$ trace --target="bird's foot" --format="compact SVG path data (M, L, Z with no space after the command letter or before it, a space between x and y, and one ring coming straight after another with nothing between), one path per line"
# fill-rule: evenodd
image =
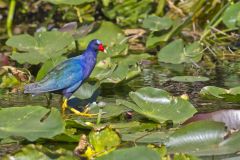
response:
M75 114L80 116L89 117L97 116L99 114L93 114L87 113L89 110L89 108L87 108L82 112L79 111L73 108L70 108L71 111Z

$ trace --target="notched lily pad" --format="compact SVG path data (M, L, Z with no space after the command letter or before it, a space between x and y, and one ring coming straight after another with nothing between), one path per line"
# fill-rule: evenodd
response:
M51 138L56 135L60 134L64 132L65 124L62 118L60 113L57 109L53 108L49 116L42 122L40 121L48 111L50 110L40 106L27 106L23 107L19 107L3 108L0 111L0 138L4 138L12 136L19 136L24 137L30 141L34 141L38 139L39 138Z
M148 118L160 123L162 123L168 120L174 121L172 122L175 123L181 123L183 122L190 117L195 113L196 113L196 110L192 104L186 100L183 99L179 97L174 97L164 90L150 87L146 87L140 89L135 92L130 92L129 95L133 101L134 103L123 100L117 100L117 103L125 106L132 109L140 114L144 115Z
M67 47L69 47L72 43L74 39L73 38L70 34L65 32L52 31L50 32L39 32L35 33L34 37L31 36L26 34L14 36L9 39L6 43L7 45L17 49L18 51L17 53L13 53L11 57L12 59L17 61L22 64L25 63L34 64L38 64L46 61L50 59L53 59L60 56L64 53L67 52Z
M157 55L160 62L170 63L177 64L184 63L188 63L197 62L201 60L202 56L201 50L201 46L199 42L195 42L191 44L185 46L183 41L181 38L170 43L159 51Z

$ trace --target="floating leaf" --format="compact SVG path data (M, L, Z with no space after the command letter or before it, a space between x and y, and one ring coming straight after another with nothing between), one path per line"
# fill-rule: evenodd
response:
M118 39L122 39L124 37L122 32L120 28L114 24L110 22L106 21L102 21L99 29L96 31L86 36L81 38L79 42L82 46L84 48L88 45L88 41L89 42L93 39L99 39L103 44L107 46L111 46L112 45L118 41Z
M49 157L43 153L37 150L36 149L34 145L29 145L21 149L21 151L17 152L14 156L7 155L8 156L3 157L3 160L9 160L14 158L12 157L14 157L15 160L24 160L22 159L27 160L39 159L44 160L49 160Z
M143 23L143 27L151 30L152 31L156 31L167 30L173 25L173 21L170 18L166 17L150 16L148 17L145 19L144 19Z
M155 34L154 32L150 34L147 38L146 47L149 48L154 48L156 45L168 42L172 36L173 36L179 33L180 31L181 33L182 28L191 22L192 18L192 16L187 17L186 19L182 20L182 18L180 19L174 20L173 23L171 30L167 32L163 32L163 34Z
M35 141L39 138L51 138L56 135L63 133L65 124L58 110L54 108L51 111L50 115L42 122L40 121L49 111L50 110L40 106L27 106L23 107L19 107L3 108L0 111L0 138L5 138L11 136L21 136L31 141Z
M90 110L89 113L91 113L95 114L99 113L99 109L102 109L103 115L102 114L101 118L110 118L118 116L123 113L129 110L129 109L123 106L119 106L115 104L108 103L104 105L99 104L101 105L97 105L93 104L90 106Z
M97 158L97 160L123 160L127 159L132 160L137 158L139 160L159 160L161 159L160 154L159 154L155 151L147 147L143 146L137 146L137 147L121 149L117 150L112 152L107 155L105 155L101 157Z
M91 98L92 96L97 90L100 86L100 83L98 82L90 83L86 82L82 84L76 92L74 92L74 96L78 98L83 100L86 99Z
M180 82L193 82L204 81L208 81L209 79L210 78L199 76L177 76L170 78L170 80Z
M93 148L93 153L90 157L95 155L100 156L108 153L114 150L119 145L121 141L119 136L116 132L109 128L106 128L100 131L91 131L89 134L89 142Z
M113 57L108 57L104 59L99 61L96 66L91 75L91 78L96 79L97 79L102 83L113 83L117 84L126 82L132 79L138 75L139 75L141 71L140 67L138 63L145 59L147 59L151 57L150 55L144 54L132 54L128 55L124 55Z
M210 155L222 155L227 154L234 153L240 150L239 139L240 141L240 132L234 133L230 135L226 132L224 124L219 122L209 121L197 121L199 122L194 122L187 125L174 132L173 134L169 136L169 141L165 143L169 153L174 153L178 152L196 155L200 156L201 155L205 156Z
M223 23L229 28L232 29L240 26L240 18L239 20L240 12L240 2L233 4L228 7L223 14L222 19L223 19Z
M240 87L237 87L231 88L228 90L226 89L213 86L207 86L203 88L202 88L200 92L201 95L206 98L211 99L219 99L230 102L240 102Z
M200 43L199 42L195 42L191 44L190 44L185 47L182 39L179 39L172 42L160 50L160 52L158 52L158 60L161 62L177 64L184 63L189 63L196 62L200 61L202 56Z
M2 160L8 160L12 159L17 160L34 160L38 159L43 160L49 160L53 159L52 156L55 159L62 160L78 160L78 158L73 156L72 151L66 150L62 148L55 150L51 150L41 145L35 145L31 144L22 148L22 149L15 153L11 155L7 155L2 158Z
M68 33L64 32L52 31L50 32L39 32L35 33L34 37L31 36L26 34L14 36L9 39L6 43L7 45L12 47L17 48L17 50L22 52L12 54L11 58L21 63L38 64L46 61L50 59L53 59L60 56L67 51L66 49L72 44L73 40L72 36Z
M229 110L221 110L209 113L203 113L197 114L192 117L185 122L186 123L194 122L195 121L206 120L210 120L218 122L223 122L228 128L229 129L240 129L240 110L237 110L231 109Z
M121 134L122 140L123 141L125 141L137 143L150 143L159 144L163 144L168 140L169 136L173 131L168 131L170 132L141 132L131 133L127 133Z
M172 96L167 92L161 89L153 88L149 87L145 87L140 89L135 92L130 92L129 96L130 96L134 103L123 100L117 100L117 103L122 104L147 117L155 121L162 123L168 120L172 120L174 124L175 123L181 123L193 115L196 111L196 110L192 104L186 100L183 99L178 97L174 97Z

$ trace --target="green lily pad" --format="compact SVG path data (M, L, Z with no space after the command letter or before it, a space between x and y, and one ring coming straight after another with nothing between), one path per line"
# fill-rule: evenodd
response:
M204 81L208 81L209 79L210 78L199 76L177 76L170 78L170 80L180 82L193 82Z
M202 88L200 92L200 94L204 97L208 99L218 99L223 100L229 102L240 102L240 87L236 87L228 89L221 88L213 86L207 86L203 88Z
M215 155L221 155L234 153L240 150L239 140L240 138L240 132L237 132L232 134L228 134L223 123L211 121L197 121L199 122L194 122L187 125L174 132L173 134L169 136L169 141L165 143L169 153L174 153L178 152L196 155L200 156Z
M167 30L173 25L173 21L170 18L166 17L150 16L148 17L145 19L144 19L143 23L143 27L148 29L152 31L156 31Z
M50 59L53 59L60 56L64 53L67 52L67 47L68 47L72 44L73 40L74 40L70 34L65 32L52 31L50 32L39 32L35 33L34 37L31 36L26 34L14 36L9 39L6 43L7 45L12 47L17 48L18 51L21 51L21 53L13 53L11 57L12 59L17 61L22 64L25 63L33 64L37 64L42 63Z
M86 47L91 40L94 39L98 39L106 46L110 46L116 43L119 39L123 39L124 37L122 32L120 28L114 24L110 22L106 21L102 21L99 29L92 33L86 36L81 38L79 42L82 47L82 48L86 48Z
M170 63L177 64L184 63L188 63L197 62L201 60L202 56L201 50L201 46L199 42L195 42L186 46L184 46L184 43L182 39L179 39L172 42L160 50L157 55L160 62Z
M240 18L239 20L240 12L240 2L233 4L228 7L223 14L222 19L223 19L223 23L229 28L232 29L240 26Z
M74 96L80 99L87 99L92 97L92 96L100 86L100 84L101 83L97 82L92 83L86 82L82 84L79 89L75 92L74 91Z
M146 46L148 48L153 48L157 45L168 42L170 39L172 37L180 32L184 26L185 26L191 22L192 18L192 16L187 17L184 21L181 19L174 20L173 23L172 28L167 32L163 32L163 34L156 34L153 32L147 37Z
M81 4L93 2L95 0L44 0L44 1L52 3L57 5L61 4L72 5L80 5Z
M178 97L174 97L164 90L150 87L146 87L140 89L135 92L130 92L129 96L130 96L134 103L123 100L117 100L117 103L125 106L132 109L140 114L144 115L148 118L160 123L162 123L168 120L174 121L172 122L175 123L181 123L183 122L190 117L195 113L196 113L196 110L192 104L186 100L183 99Z
M163 144L168 141L169 135L174 131L164 132L156 131L158 132L143 132L127 133L121 134L122 140L123 141L125 141L137 143L146 143L159 144Z
M79 142L80 136L80 135L81 134L77 133L77 129L75 128L66 128L64 133L63 133L52 138L52 140L56 141L57 142L65 142L70 143L75 142Z
M108 57L99 61L96 66L91 75L91 78L99 80L102 83L112 83L117 84L126 82L132 79L140 74L141 70L139 65L137 64L142 60L150 58L151 56L147 54L132 54L128 55L124 55L113 57Z
M31 144L24 147L13 155L7 155L2 158L2 160L8 160L12 159L17 160L34 160L38 159L45 160L50 160L54 159L52 158L53 156L55 160L56 159L61 160L77 160L78 158L73 156L72 151L66 150L62 148L53 151L41 145L35 145Z
M107 103L108 104L101 106L103 105L99 105L93 104L90 106L90 110L89 113L95 114L99 113L99 109L102 109L103 114L104 113L101 117L102 119L103 117L103 119L116 117L125 112L129 110L127 107L123 106L119 106L115 104Z
M112 152L107 155L105 155L101 157L97 158L97 160L122 160L127 159L132 160L137 158L139 160L159 160L161 159L160 154L153 150L147 147L143 146L139 146L135 147L122 149L117 150Z
M60 134L64 132L65 124L62 118L60 113L57 109L53 108L49 116L42 122L40 121L49 111L50 110L40 106L27 106L23 107L19 107L3 108L0 111L0 138L5 138L11 136L19 136L24 137L30 141L34 141L38 139L39 138L51 138L56 135Z
M105 154L113 150L119 145L121 141L119 136L116 132L109 128L106 128L100 131L91 131L89 134L89 142L93 147L94 151L98 154Z

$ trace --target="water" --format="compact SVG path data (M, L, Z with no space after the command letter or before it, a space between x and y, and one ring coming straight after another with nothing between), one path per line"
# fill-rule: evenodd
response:
M216 110L223 109L238 108L239 104L206 100L200 97L198 93L205 86L210 85L227 88L237 86L240 82L240 78L238 74L238 70L240 70L239 62L227 64L221 65L223 66L218 66L214 69L205 68L205 70L199 69L194 66L190 64L186 65L172 65L160 63L153 61L146 61L141 65L142 71L140 75L134 79L125 84L119 85L104 85L101 87L100 94L97 101L113 102L117 99L123 99L127 98L130 91L134 91L140 88L149 86L166 90L175 96L179 96L183 94L188 94L190 100L194 105L200 112L208 112ZM47 106L47 100L46 95L31 96L20 93L16 94L5 94L0 97L0 107L8 107L30 105L38 105ZM183 75L187 75L206 76L210 78L210 80L206 82L200 82L186 83L170 81L165 81L169 78L175 76L180 76ZM51 102L51 106L59 106L61 102L61 96L57 95L53 95Z
M198 93L204 86L211 85L228 88L236 86L239 84L240 80L238 73L240 66L238 62L234 63L226 63L216 67L212 69L210 68L197 68L193 65L170 65L159 63L155 61L151 62L147 61L141 65L142 71L140 75L131 81L125 84L121 85L114 86L110 85L105 85L101 87L100 94L97 101L103 101L107 103L115 102L116 99L124 99L128 98L128 94L130 91L134 91L140 88L148 86L164 89L176 96L184 94L188 94L189 97L192 104L196 107L199 112L209 112L218 110L222 109L239 108L239 104L235 103L230 103L219 101L212 101L206 100L200 97ZM0 97L0 107L11 107L15 106L36 105L47 106L47 100L45 95L31 96L20 93L18 94L5 94ZM165 80L169 78L175 76L179 76L181 75L191 75L206 76L210 78L210 80L206 82L183 83L170 81ZM58 107L60 110L60 104L61 96L57 95L54 95L51 101L51 106ZM203 159L213 159L213 157L206 157ZM214 159L222 159L217 157ZM13 145L14 150L15 145Z

